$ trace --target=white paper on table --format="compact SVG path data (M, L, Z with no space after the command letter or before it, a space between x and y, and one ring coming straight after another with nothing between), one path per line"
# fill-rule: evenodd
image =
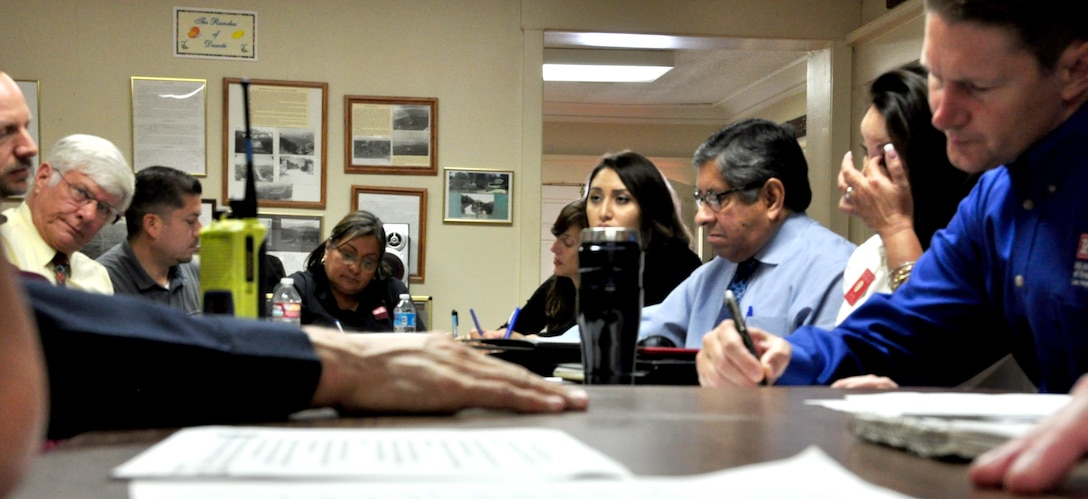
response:
M625 479L632 475L623 465L559 430L542 428L471 429L390 429L242 427L209 426L183 429L113 470L114 478L301 479L387 481L475 481L546 481L596 478Z
M581 343L580 329L577 324L572 326L559 335L553 336L537 336L534 342L537 343L556 343L579 344Z
M622 497L629 499L658 497L705 499L708 495L738 497L848 498L900 498L908 496L867 482L848 471L816 447L810 447L794 457L687 477L647 477L629 481L608 481L600 480L539 483L489 481L446 483L428 481L408 483L369 482L229 481L202 482L186 481L135 481L129 486L130 499L241 499L251 497L346 499L401 497L447 499L470 498L483 499L516 497L527 499L599 499L603 497Z

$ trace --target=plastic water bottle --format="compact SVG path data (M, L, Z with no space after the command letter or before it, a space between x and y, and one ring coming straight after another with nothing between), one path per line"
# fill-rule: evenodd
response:
M416 332L416 310L409 294L399 294L399 302L394 310L394 319L393 324L394 328L394 332Z
M293 278L287 277L283 277L273 292L271 318L272 322L288 323L299 326L301 318L301 297L294 285Z

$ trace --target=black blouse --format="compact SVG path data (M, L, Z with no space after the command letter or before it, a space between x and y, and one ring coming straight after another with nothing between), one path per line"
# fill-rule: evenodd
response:
M543 336L553 336L561 334L577 323L576 307L577 291L571 279L553 275L538 287L519 313L515 330L523 334L539 334ZM643 306L659 304L702 263L698 256L680 241L674 240L659 247L647 250L644 255L643 270ZM567 302L569 313L554 320L557 326L545 329L548 323L546 312L547 294L553 282L557 283L557 291L561 299Z
M399 295L408 292L403 282L393 278L381 279L375 276L367 286L357 295L358 303L356 310L344 310L340 309L331 291L328 278L322 266L318 265L306 270L297 272L291 275L302 299L302 308L301 323L335 327L337 319L344 331L365 332L393 332L393 317L394 309L399 301ZM416 319L416 332L427 331L423 316L420 312Z

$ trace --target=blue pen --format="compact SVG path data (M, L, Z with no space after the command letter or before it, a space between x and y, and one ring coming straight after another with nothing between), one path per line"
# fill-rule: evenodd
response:
M458 339L458 325L459 319L457 310L453 309L452 312L452 335L454 339Z
M513 331L520 311L520 307L515 307L508 322L506 332L503 339L508 339Z
M481 338L483 337L483 333L484 331L481 326L474 311L474 309L470 308L470 314L472 318L477 331Z

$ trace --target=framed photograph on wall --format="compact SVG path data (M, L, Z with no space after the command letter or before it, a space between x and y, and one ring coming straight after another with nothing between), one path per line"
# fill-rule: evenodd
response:
M259 213L257 218L265 227L267 231L266 242L266 252L280 259L284 266L287 275L303 270L306 257L324 241L323 230L323 215L301 215L270 213Z
M345 172L417 175L437 175L437 138L438 98L383 97L351 96L347 95L344 102L345 138Z
M512 205L511 200L513 171L445 168L444 199L444 222L465 223L512 224Z
M327 83L266 80L252 80L249 88L254 172L259 206L324 209L326 205L327 106ZM229 199L243 199L246 173L245 112L240 78L223 78L223 205L229 205Z
M388 187L360 186L352 186L352 210L365 210L374 214L384 223L409 223L409 258L407 275L410 283L423 283L425 278L427 191L423 189Z

